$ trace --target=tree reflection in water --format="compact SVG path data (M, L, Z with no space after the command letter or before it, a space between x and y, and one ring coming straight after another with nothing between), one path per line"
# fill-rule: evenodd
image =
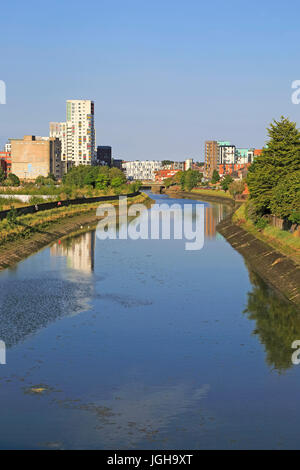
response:
M247 314L248 318L256 322L256 327L252 334L258 335L260 341L265 347L267 364L280 373L292 367L291 357L293 352L291 346L293 341L300 338L300 312L290 303L278 294L272 289L255 273L248 266L250 279L253 286L252 292L248 293L248 303L244 313Z

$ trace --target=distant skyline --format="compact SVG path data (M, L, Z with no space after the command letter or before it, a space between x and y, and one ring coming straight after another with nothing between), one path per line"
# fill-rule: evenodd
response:
M114 157L126 160L144 159L204 160L204 140L227 140L239 147L262 147L267 139L266 130L273 118L279 119L282 114L291 118L300 128L300 105L293 105L291 100L293 80L300 80L299 54L300 34L299 22L300 4L295 0L286 2L265 0L248 3L235 0L203 2L198 0L155 0L147 1L133 0L63 1L53 0L46 9L41 8L41 2L12 0L1 5L1 59L0 80L5 81L7 97L5 105L0 104L0 144L1 150L8 138L19 138L26 134L49 135L49 122L66 120L66 99L92 99L95 103L95 120L98 145L112 145Z

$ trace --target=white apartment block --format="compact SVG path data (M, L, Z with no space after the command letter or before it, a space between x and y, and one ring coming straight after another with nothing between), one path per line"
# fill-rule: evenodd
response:
M235 163L236 155L236 149L235 145L232 145L228 142L218 142L218 152L219 150L218 159L218 164L233 164Z
M236 149L236 163L239 164L244 164L253 163L254 159L254 149Z
M77 166L81 164L86 165L90 165L95 158L96 141L95 136L94 106L94 102L90 100L67 100L66 111L66 122L50 122L50 137L56 137L61 140L62 150L62 161L67 161Z
M94 110L94 102L90 100L67 100L67 158L73 162L76 165L82 164L89 165L95 160L95 133Z
M192 169L193 163L193 159L191 158L187 159L185 161L184 167L185 171L190 170L188 169Z
M141 180L155 180L155 172L162 169L162 161L129 161L124 163L123 161L122 166L128 179Z

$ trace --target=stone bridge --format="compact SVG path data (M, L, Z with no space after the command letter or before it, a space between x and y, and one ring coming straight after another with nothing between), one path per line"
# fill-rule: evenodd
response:
M162 184L156 183L152 181L143 181L142 184L141 189L144 190L150 190L154 193L158 194L162 193L162 190L166 187Z

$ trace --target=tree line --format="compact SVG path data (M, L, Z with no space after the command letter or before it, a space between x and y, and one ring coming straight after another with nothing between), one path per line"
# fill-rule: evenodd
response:
M256 157L253 164L250 166L247 178L247 182L250 194L250 199L247 207L248 217L258 224L266 215L271 214L287 220L294 224L300 224L300 132L297 128L295 123L282 116L279 121L274 120L271 124L268 130L269 140L261 155Z

